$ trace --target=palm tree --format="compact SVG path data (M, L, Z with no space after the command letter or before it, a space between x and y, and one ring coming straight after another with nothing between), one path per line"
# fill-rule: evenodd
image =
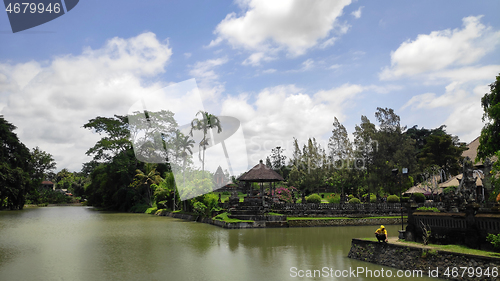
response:
M136 171L137 174L135 176L139 184L139 186L146 186L146 200L149 206L152 207L152 196L154 191L151 190L151 185L154 184L158 184L163 180L159 174L156 170L156 164L146 163L144 167L144 172L138 169Z
M203 157L202 159L199 153L199 158L202 163L202 171L204 171L205 152L206 148L209 144L207 134L209 129L217 128L217 132L219 133L223 132L219 118L207 112L200 110L195 116L201 115L202 119L195 118L191 123L190 135L193 136L193 130L203 130L203 139L200 141L199 146L200 148L203 147ZM200 151L201 153L201 148Z
M193 154L192 149L194 146L195 142L194 140L189 138L189 136L186 136L181 132L177 130L176 132L175 145L177 149L176 154L178 156L182 157L183 161L183 187L185 184L185 171L187 159L188 155L192 155ZM174 205L173 209L175 212L175 187L174 190Z

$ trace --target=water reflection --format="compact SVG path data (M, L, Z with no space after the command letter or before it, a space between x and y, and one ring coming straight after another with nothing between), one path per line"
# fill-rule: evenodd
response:
M337 269L348 269L360 266L375 270L383 267L346 258L350 246L351 238L371 236L376 227L335 227L226 230L210 225L142 214L107 213L81 207L53 207L32 209L15 212L0 212L0 280L208 280L292 280L289 268L308 269L320 269L326 267ZM333 280L371 280L371 278L327 278ZM396 236L399 226L388 226L389 233ZM405 278L405 280L431 280L427 278Z

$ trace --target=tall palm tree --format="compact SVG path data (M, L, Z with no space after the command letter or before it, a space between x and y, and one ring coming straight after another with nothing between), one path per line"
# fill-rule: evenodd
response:
M154 192L151 188L152 183L153 184L158 184L163 180L160 175L156 170L156 164L146 163L144 167L144 172L138 169L136 170L136 174L135 176L140 186L146 186L146 201L151 208L152 204L152 196Z
M176 131L175 145L176 147L176 154L177 156L182 158L183 160L183 187L185 184L185 171L187 160L188 155L192 155L193 154L192 149L194 146L195 142L194 140L189 138L189 136L186 136L179 131ZM173 209L175 212L175 187L174 190L174 205Z
M203 131L203 139L200 141L199 146L200 148L203 147L203 157L202 159L199 152L199 158L202 163L202 171L204 171L205 152L206 148L209 144L207 134L209 129L217 128L217 132L220 133L222 132L221 122L220 122L219 118L205 111L199 111L195 116L201 115L202 119L196 118L191 122L191 126L190 135L193 136L193 130L199 130Z

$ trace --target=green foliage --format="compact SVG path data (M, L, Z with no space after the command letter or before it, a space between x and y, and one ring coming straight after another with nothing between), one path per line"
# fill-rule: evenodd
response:
M340 196L340 194L330 194L327 198L327 199L330 204L335 203L335 204L339 204L341 199Z
M317 194L313 194L309 196L306 199L307 203L321 203L321 197Z
M354 195L350 194L349 196L348 194L348 198L349 200L355 198Z
M500 249L500 234L497 234L497 235L489 233L487 236L486 240L492 244L496 249Z
M410 198L411 197L401 197L401 202L409 202Z
M353 198L349 200L348 203L351 204L361 204L361 201L357 198Z
M148 210L149 206L147 204L141 203L143 204L137 204L131 207L130 212L135 213L144 213Z
M155 214L157 212L158 208L157 207L154 207L146 209L145 213L148 214Z
M424 194L420 193L415 193L414 192L413 197L416 203L421 203L425 202L426 198Z
M201 216L204 216L206 214L207 210L207 209L206 205L201 202L196 202L193 204L193 208L195 212L195 213Z
M212 193L208 193L203 196L203 202L207 208L207 211L211 211L217 209L218 207L218 197L216 194Z
M484 110L483 118L484 126L482 129L479 141L480 142L477 155L477 160L486 158L492 156L500 150L500 74L493 83L489 85L490 87L490 93L486 93L481 100L481 104Z
M431 212L437 212L435 213L441 212L435 207L420 207L416 209L416 211Z
M444 194L449 194L447 193L455 192L455 191L457 187L458 186L449 186L451 187L444 188L443 191Z
M26 195L40 182L33 182L30 176L34 174L31 163L31 157L29 149L20 141L14 131L16 127L7 121L0 114L0 209L6 208L13 209L22 209L25 203Z
M387 203L396 203L400 202L400 200L398 196L394 195L389 195L387 198Z

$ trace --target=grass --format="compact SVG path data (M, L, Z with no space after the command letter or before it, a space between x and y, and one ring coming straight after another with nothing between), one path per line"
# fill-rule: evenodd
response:
M226 212L221 214L220 214L213 218L215 220L223 221L229 223L247 222L255 222L252 220L247 220L233 219L228 217L228 213Z
M500 253L493 252L475 249L472 249L462 245L454 245L450 244L450 245L428 244L427 246L435 250L441 251L445 251L463 254L470 254L474 255L492 257L496 257L496 258L500 257ZM407 244L415 246L423 246L423 244L418 242L408 241L403 240L399 240L395 243L400 244ZM370 237L365 240L369 240L372 241ZM372 239L376 240L376 238Z
M267 215L274 216L283 216L283 214L271 212L268 212Z

